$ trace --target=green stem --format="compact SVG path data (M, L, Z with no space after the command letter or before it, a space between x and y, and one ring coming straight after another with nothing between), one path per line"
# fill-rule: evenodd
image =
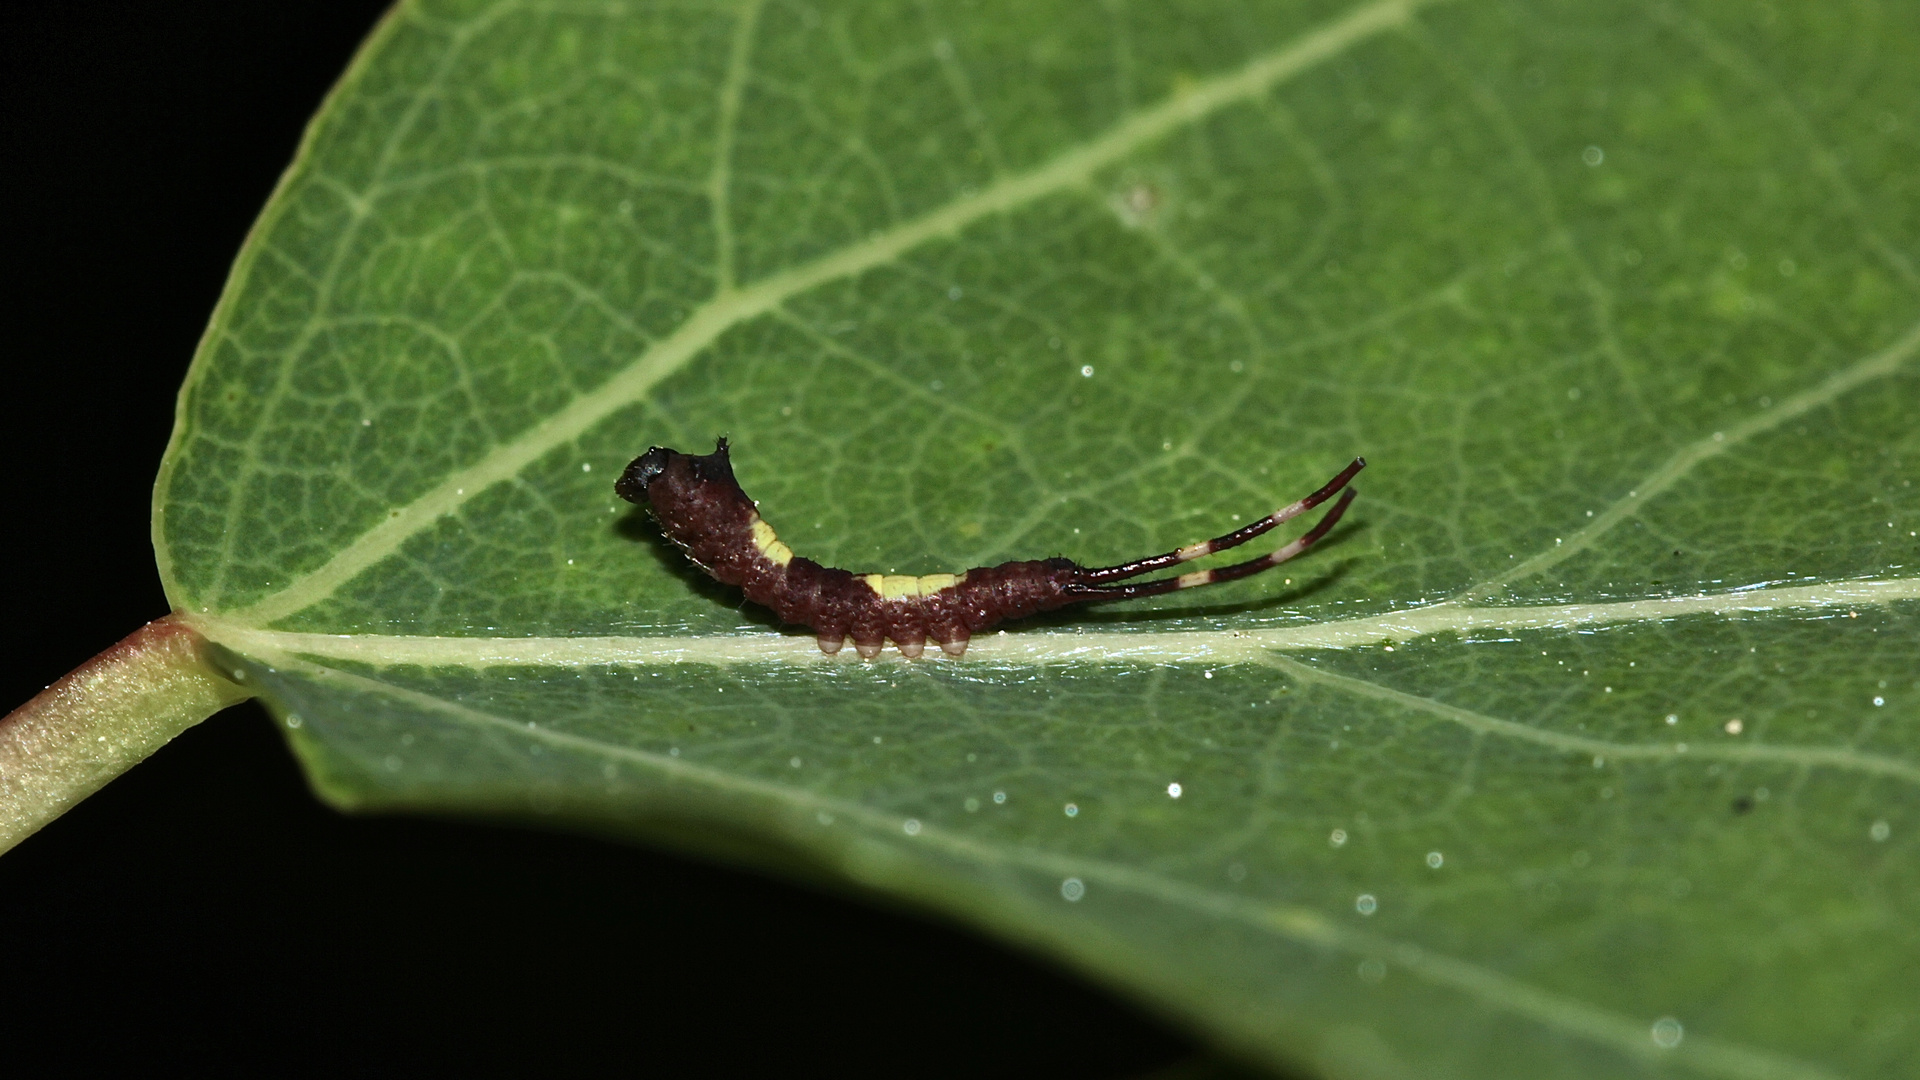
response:
M252 694L222 675L207 658L204 639L172 615L147 624L52 685L0 721L0 853L7 850L187 729L223 708L248 698Z

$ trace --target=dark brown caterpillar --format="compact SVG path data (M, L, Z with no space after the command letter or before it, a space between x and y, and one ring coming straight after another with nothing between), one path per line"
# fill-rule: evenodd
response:
M920 656L929 637L955 658L962 655L971 636L1005 620L1075 604L1143 597L1242 578L1279 565L1307 548L1334 527L1357 492L1348 489L1312 530L1270 554L1248 562L1131 585L1106 584L1169 567L1243 544L1339 493L1366 464L1358 458L1318 491L1241 529L1167 553L1106 568L1087 569L1066 558L1014 562L952 574L909 576L850 573L795 556L760 516L734 478L724 437L711 455L695 456L656 446L632 461L614 487L622 499L648 505L666 535L715 580L741 587L748 599L772 609L783 621L813 628L823 653L836 654L850 636L860 656L872 660L890 639L907 658Z

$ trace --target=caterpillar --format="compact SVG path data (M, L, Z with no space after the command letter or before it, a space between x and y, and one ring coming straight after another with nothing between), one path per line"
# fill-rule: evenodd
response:
M860 657L872 660L890 639L904 657L919 658L929 638L955 659L963 656L971 636L1004 621L1077 604L1125 600L1235 580L1270 569L1301 553L1333 528L1357 493L1346 485L1366 464L1359 457L1319 490L1241 529L1165 553L1104 568L1086 568L1066 558L1008 562L954 574L914 576L852 573L796 556L765 521L734 478L727 439L721 438L712 454L697 457L656 445L632 461L615 484L615 492L628 502L648 506L664 534L696 565L721 583L739 586L750 601L772 609L783 622L811 627L824 654L837 654L850 637ZM1267 555L1234 565L1133 584L1113 584L1239 546L1338 494L1340 499L1308 532Z

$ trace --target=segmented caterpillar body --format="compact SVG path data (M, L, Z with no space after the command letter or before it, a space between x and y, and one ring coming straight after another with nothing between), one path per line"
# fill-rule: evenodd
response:
M1235 547L1339 493L1366 463L1358 458L1320 490L1232 533L1156 556L1106 568L1087 568L1065 558L1009 562L959 573L916 576L851 573L796 556L764 520L733 477L727 440L722 438L711 455L697 456L655 446L629 464L614 488L623 499L650 507L664 534L715 580L740 587L749 600L772 609L783 621L813 628L823 653L836 654L850 638L860 656L872 660L890 639L909 658L920 656L928 639L956 658L963 655L970 637L1000 622L1075 604L1134 598L1237 579L1274 567L1304 550L1334 527L1356 493L1350 488L1309 532L1261 559L1127 586L1110 584Z

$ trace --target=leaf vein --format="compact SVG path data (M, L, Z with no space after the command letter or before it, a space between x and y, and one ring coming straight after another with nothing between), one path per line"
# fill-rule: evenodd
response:
M1824 381L1722 430L1701 437L1675 453L1589 522L1554 547L1535 554L1504 573L1468 588L1448 603L1482 600L1497 593L1511 582L1536 575L1591 547L1599 538L1636 513L1640 507L1690 475L1702 463L1770 431L1869 382L1898 374L1920 350L1920 321L1916 323L1891 344L1830 376Z

